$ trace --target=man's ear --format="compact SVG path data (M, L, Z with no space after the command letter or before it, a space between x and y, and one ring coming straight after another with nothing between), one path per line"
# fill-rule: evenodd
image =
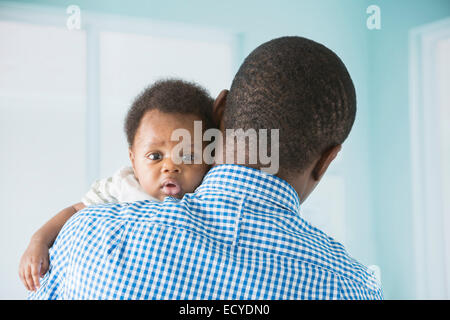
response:
M226 103L227 96L229 91L225 89L219 93L219 94L215 100L213 106L213 120L218 129L219 127L220 129L220 124L221 124Z
M316 164L312 172L312 177L313 175L314 180L319 181L322 177L326 171L331 162L335 159L342 147L341 143L340 145L335 146L328 149L324 152Z

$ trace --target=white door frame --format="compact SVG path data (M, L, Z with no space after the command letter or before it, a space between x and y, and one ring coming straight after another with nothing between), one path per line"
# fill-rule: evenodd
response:
M444 163L442 155L442 138L443 114L437 97L438 91L436 53L439 42L450 38L450 17L427 25L412 29L409 35L409 56L410 122L412 175L413 210L415 270L415 286L417 299L450 299L450 214L448 204L450 194L445 195L443 185L445 172L450 163Z

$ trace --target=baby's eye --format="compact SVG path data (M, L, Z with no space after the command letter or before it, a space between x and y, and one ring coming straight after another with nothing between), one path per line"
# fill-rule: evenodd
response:
M159 153L148 153L146 157L151 160L160 160L162 159L162 155Z

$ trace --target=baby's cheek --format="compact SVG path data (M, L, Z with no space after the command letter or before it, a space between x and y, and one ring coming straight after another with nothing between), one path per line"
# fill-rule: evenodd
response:
M156 184L148 184L148 183L144 186L143 186L146 193L153 197L157 197L158 195L158 191L155 187Z
M204 176L207 172L207 167L203 166L199 166L196 168L192 168L188 173L185 180L186 182L186 193L192 193L200 184L203 179Z
M141 179L140 183L146 193L153 197L158 197L159 195L160 188L157 178L152 176L146 176Z

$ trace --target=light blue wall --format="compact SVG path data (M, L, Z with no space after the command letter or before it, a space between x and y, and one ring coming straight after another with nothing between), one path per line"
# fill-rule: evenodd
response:
M450 1L445 0L422 1L418 0L383 0L374 2L381 7L382 30L369 32L369 48L370 148L372 183L372 206L376 229L376 243L378 256L382 270L387 270L383 274L383 280L385 295L392 298L409 299L414 298L414 258L412 248L413 240L410 142L408 70L409 45L408 38L409 29L450 16Z
M246 1L238 0L220 1L135 1L103 0L97 1L77 0L39 0L35 1L17 1L45 5L60 6L63 11L68 5L77 4L81 9L113 14L144 17L152 19L226 29L240 35L241 47L238 65L247 54L260 44L275 37L287 35L301 35L322 43L336 52L347 66L357 89L358 106L357 117L354 128L348 140L344 145L346 188L348 247L350 253L365 264L380 264L382 272L383 287L386 298L414 298L412 271L412 241L408 97L408 30L412 27L448 16L450 11L450 0L421 1L401 0L392 1L368 0ZM370 31L366 28L366 7L374 3L381 7L382 30Z

